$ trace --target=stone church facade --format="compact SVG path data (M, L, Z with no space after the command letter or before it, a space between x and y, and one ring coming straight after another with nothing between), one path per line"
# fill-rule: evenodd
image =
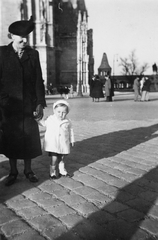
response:
M88 29L88 14L84 0L1 0L0 3L0 46L7 45L10 41L8 37L8 27L12 22L20 20L28 20L32 15L35 23L35 30L29 35L28 44L40 52L40 58L44 81L46 87L51 83L55 87L72 84L77 90L81 89L82 92L89 92L89 83L94 71L93 44L93 31Z

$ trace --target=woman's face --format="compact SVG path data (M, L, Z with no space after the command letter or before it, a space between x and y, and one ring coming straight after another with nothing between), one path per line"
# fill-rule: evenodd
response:
M28 41L27 36L20 36L12 34L13 43L14 45L17 49L21 49L25 48L25 47L27 43L27 39Z

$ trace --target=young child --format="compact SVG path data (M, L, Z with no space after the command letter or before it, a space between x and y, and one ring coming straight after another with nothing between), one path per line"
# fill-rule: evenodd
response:
M44 143L44 147L46 152L48 152L50 157L51 157L50 166L50 178L52 179L56 179L60 177L61 176L70 176L66 170L65 168L64 157L65 156L70 153L70 145L74 147L74 135L71 122L70 121L67 117L67 115L70 111L70 107L68 103L64 100L59 100L53 104L53 108L54 114L49 116L46 120L44 120L40 121L40 124L46 128Z

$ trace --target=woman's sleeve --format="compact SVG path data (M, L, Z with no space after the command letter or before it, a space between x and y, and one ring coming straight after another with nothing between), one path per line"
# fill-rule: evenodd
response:
M46 107L45 94L44 79L43 81L41 66L39 56L39 54L37 50L35 51L36 57L35 56L36 60L36 93L37 101L36 105L42 104L41 105L44 107L42 108Z

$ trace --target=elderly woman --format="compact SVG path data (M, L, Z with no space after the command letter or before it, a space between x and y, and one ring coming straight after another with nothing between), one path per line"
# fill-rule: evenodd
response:
M12 23L9 27L9 32L13 41L7 46L1 47L0 52L0 108L2 112L1 125L2 139L2 143L0 147L0 152L9 158L10 168L10 173L6 180L6 186L12 185L16 180L18 175L17 164L17 159L24 159L24 173L27 179L31 182L37 182L38 178L32 170L31 167L31 159L36 157L42 154L38 125L35 119L35 114L37 119L41 119L43 116L43 109L46 105L45 98L45 94L43 81L39 59L39 55L37 51L30 48L27 44L27 38L29 33L33 31L34 27L34 24L32 20L27 21L23 20Z

